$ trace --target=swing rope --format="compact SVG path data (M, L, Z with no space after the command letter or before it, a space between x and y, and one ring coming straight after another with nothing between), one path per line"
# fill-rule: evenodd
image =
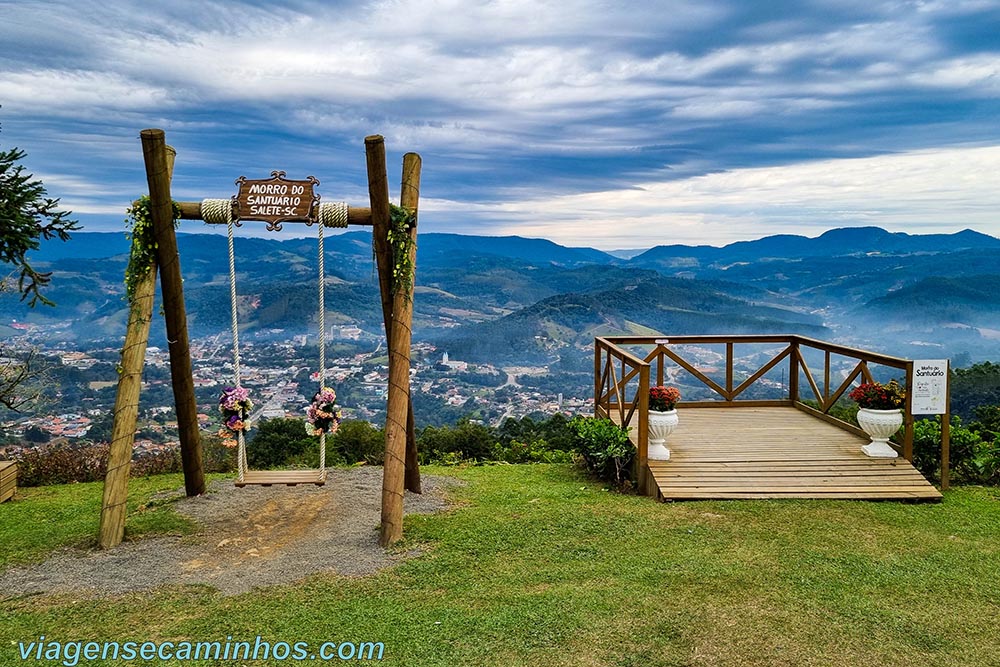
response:
M232 205L230 200L214 199L204 199L201 204L202 217L206 222L218 224L227 223L227 230L233 351L234 386L241 389L241 371L235 262ZM348 205L342 201L329 204L320 204L317 229L318 244L319 358L319 391L323 390L325 381L325 264L324 227L348 227ZM247 459L244 429L237 431L237 452L238 484L244 484L247 472ZM320 433L319 460L319 481L326 482L326 431Z
M234 243L233 229L234 225L230 211L227 223L228 251L231 306L231 328L233 344L233 356L234 384L237 389L241 387L241 376L236 282ZM237 433L238 446L237 454L238 479L239 483L244 483L247 466L244 430L240 429Z
M319 357L318 391L322 393L325 383L325 368L326 364L325 351L325 262L324 227L348 227L348 206L345 202L321 203L319 209L317 231L318 261L318 293L319 315L318 319L319 329L318 335ZM326 430L320 433L319 460L319 479L324 482L326 478Z
M319 296L319 334L318 338L319 344L319 391L322 392L325 382L325 285L324 238L323 231L325 224L318 224L318 266L319 282L318 286ZM319 462L320 480L325 481L326 475L325 457L326 451L326 430L320 433Z

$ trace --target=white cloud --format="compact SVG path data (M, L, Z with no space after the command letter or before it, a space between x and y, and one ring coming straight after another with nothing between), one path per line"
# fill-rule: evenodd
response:
M914 83L941 88L974 90L977 95L990 94L1000 94L1000 55L984 54L974 57L953 59L932 66L926 70L915 74L910 78Z
M639 247L667 243L700 243L721 244L768 234L818 232L837 226L876 225L895 230L912 229L954 231L957 225L995 234L1000 232L1000 190L995 187L995 176L1000 170L1000 145L924 151L849 160L829 160L785 166L735 170L676 181L639 183L634 188L470 207L473 214L492 220L491 233L546 237L567 245L591 245L604 248ZM463 204L437 202L432 210L461 212Z
M10 71L0 73L0 99L14 111L28 114L42 110L46 112L87 109L108 109L123 110L146 109L168 103L169 97L166 90L157 86L147 86L116 73L45 69L14 72Z
M232 178L221 173L266 157L328 167L345 159L324 154L323 144L382 132L389 145L434 154L435 213L457 222L470 206L446 203L452 191L480 193L471 213L511 233L551 234L569 242L578 232L602 245L634 245L628 237L666 233L727 239L813 224L992 224L982 212L997 201L971 163L946 161L958 148L914 153L942 168L936 174L900 155L755 169L735 168L832 154L867 155L968 141L1000 143L999 131L983 120L998 103L1000 54L963 49L949 18L998 8L996 0L815 0L785 14L771 10L748 12L740 0L673 0L642 5L601 0L382 0L329 3L293 0L278 4L192 0L152 3L136 0L26 0L5 5L0 41L17 46L0 55L0 94L6 130L22 144L80 211L120 209L108 188L90 191L67 176L72 168L93 162L113 173L107 182L125 191L142 184L135 133L142 127L163 126L181 143L187 172L177 178L178 192L196 192L199 179L228 187ZM601 189L632 180L636 188L557 198L549 193ZM666 165L673 171L662 182L633 176ZM978 118L968 119L969 99L976 101ZM493 165L505 176L489 182ZM679 174L710 174L681 180Z

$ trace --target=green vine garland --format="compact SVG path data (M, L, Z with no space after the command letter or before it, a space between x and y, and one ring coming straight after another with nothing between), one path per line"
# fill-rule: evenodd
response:
M147 275L155 259L156 243L153 231L149 196L143 194L126 211L126 238L131 241L131 245L129 261L125 274L126 297L130 305L134 305L135 292L142 279ZM181 212L177 202L172 202L172 211L174 226L177 227Z
M398 289L403 289L406 295L410 295L413 287L414 267L411 257L411 250L415 242L410 232L416 221L416 211L402 207L390 203L390 218L387 239L392 252L393 262L393 276L391 292L394 296Z

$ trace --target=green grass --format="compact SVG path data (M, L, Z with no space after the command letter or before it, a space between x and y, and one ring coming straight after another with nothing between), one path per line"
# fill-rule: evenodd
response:
M16 564L36 561L54 549L62 546L83 547L95 546L100 518L103 482L54 486L18 488L15 502L0 504L0 569ZM179 475L163 475L130 480L126 538L136 537L149 533L181 533L190 531L191 527L188 521L171 510L167 501L152 498L155 494L176 490L183 485L183 477Z
M995 665L1000 654L1000 493L993 489L967 488L948 492L943 503L921 505L835 501L743 501L664 504L609 492L566 465L425 469L425 473L454 474L469 482L454 491L457 508L449 513L406 518L407 546L421 546L426 553L391 570L367 578L315 577L298 584L226 598L206 587L168 588L109 599L38 597L6 599L0 627L0 664L22 664L10 642L38 638L81 639L224 640L226 636L292 641L382 641L387 665L610 665L614 666L829 665ZM13 535L25 527L24 505L46 502L50 511L67 510L50 523L59 531L43 531L21 541L38 547L0 545L0 563L32 558L62 542L80 542L96 524L100 485L80 485L22 496L17 503L0 507L0 536ZM183 530L161 506L129 518L136 531ZM152 493L155 481L134 496Z

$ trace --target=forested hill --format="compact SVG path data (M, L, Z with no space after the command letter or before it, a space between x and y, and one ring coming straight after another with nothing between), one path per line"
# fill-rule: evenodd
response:
M590 350L595 336L619 334L648 335L659 332L674 334L721 333L800 333L820 337L826 332L818 317L793 311L759 305L728 295L716 285L702 281L676 279L657 275L644 277L630 284L600 291L568 293L550 297L498 319L459 328L439 337L438 341L457 357L477 361L488 361L499 358L527 362L541 362L577 350Z
M923 319L929 324L945 324L953 322L976 323L985 326L1000 326L1000 274L991 274L957 278L935 276L927 278L870 301L863 308L864 314L881 316L894 319L911 316L915 313L923 313Z

